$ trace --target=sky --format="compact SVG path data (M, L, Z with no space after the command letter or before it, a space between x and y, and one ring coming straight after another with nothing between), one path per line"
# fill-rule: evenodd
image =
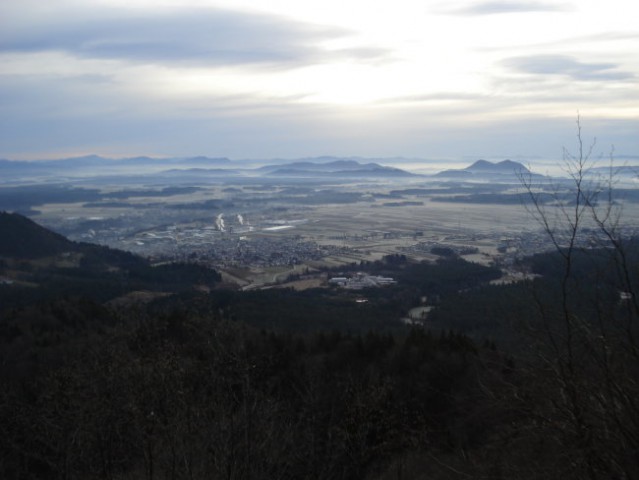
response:
M206 155L236 159L299 158L323 155L439 159L496 158L561 159L563 147L575 152L578 117L586 143L596 140L596 152L639 156L639 3L633 0L459 1L397 0L0 0L0 159L41 159L96 154L113 157Z

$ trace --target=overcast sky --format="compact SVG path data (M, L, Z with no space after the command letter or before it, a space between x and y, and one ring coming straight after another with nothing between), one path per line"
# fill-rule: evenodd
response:
M561 158L562 147L574 148L578 111L586 139L597 137L598 149L607 154L613 144L618 155L639 155L639 3L633 0L462 1L384 0L0 0L0 157L16 159L52 158L93 153L117 157L139 155L170 156L204 155L236 158L293 158L319 155L440 158L521 157Z

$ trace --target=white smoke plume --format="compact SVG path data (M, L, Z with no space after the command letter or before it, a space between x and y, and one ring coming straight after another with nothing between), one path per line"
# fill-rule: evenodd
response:
M218 230L224 232L225 230L225 225L223 217L223 212L216 217L215 223Z
M237 214L237 219L240 224L240 225L244 225L244 219L242 215L241 214Z

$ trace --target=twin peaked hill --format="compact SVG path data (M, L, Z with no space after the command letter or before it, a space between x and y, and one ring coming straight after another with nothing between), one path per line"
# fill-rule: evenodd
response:
M511 160L505 160L495 163L482 159L463 169L453 169L445 170L437 174L436 177L440 177L462 179L482 178L483 179L502 178L528 176L535 175L531 171L522 164Z

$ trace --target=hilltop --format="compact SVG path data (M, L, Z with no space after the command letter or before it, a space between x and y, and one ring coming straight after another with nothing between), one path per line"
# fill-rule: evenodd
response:
M488 173L505 174L509 175L514 173L517 174L528 174L532 172L522 164L508 159L495 163L486 160L480 159L464 169L466 171L473 173Z
M477 178L485 180L515 179L521 176L540 176L533 173L521 163L507 159L496 163L481 159L462 169L450 169L437 173L435 177L443 177L459 179L472 179Z
M336 160L328 162L323 162L319 163L310 161L294 162L281 165L268 165L260 168L257 170L271 176L289 177L292 176L334 176L339 178L344 176L355 177L412 177L417 175L398 168L385 166L373 162L365 163L361 163L355 160Z

